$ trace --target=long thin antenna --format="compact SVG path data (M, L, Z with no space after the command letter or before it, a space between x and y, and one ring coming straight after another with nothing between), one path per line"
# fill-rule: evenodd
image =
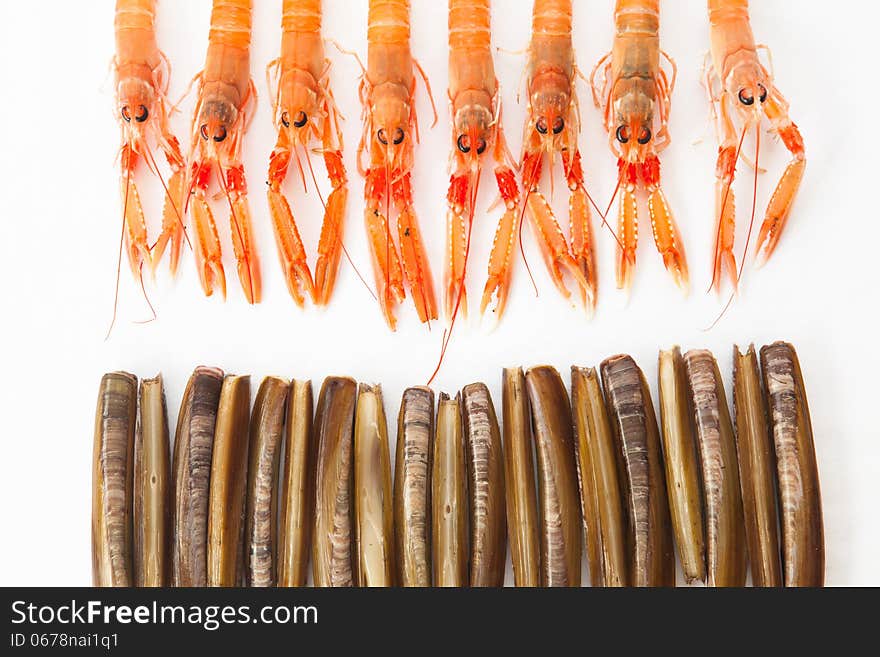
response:
M722 220L727 201L732 184L732 180L726 184L724 193L722 196L722 202L719 210L718 225L716 232L716 246L719 242L722 226ZM734 161L734 168L738 162L748 125L744 125L736 151ZM716 282L716 267L713 267L713 276L708 289L707 294L712 290Z
M128 203L131 172L131 150L130 143L128 149L125 151L127 155L125 164L126 168L125 189L118 254L116 278L112 318L105 337L105 341L109 338L117 318L119 292L121 273L121 265L125 232L125 226Z
M742 278L750 240L752 234L756 211L758 172L758 161L760 149L760 124L758 121L755 126L756 137L754 179L753 186L753 198L750 221L739 270L737 277L737 288L740 285ZM715 320L705 331L712 330L720 321L726 313L732 304L737 291L733 289L728 300L718 316Z
M444 330L440 355L436 367L425 386L430 386L438 374L441 367L448 347L451 340L452 333L460 306L466 279L467 265L471 243L472 228L474 223L475 207L481 175L481 170L479 166L476 171L472 171L468 208L468 227L464 260L462 271L462 279L457 292L456 301L449 327Z

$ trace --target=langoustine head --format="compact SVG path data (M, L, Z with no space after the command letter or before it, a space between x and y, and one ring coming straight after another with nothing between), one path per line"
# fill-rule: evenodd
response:
M453 136L455 143L457 157L467 163L469 169L476 171L479 165L479 159L485 153L491 142L495 124L494 117L484 99L471 97L480 92L463 92L460 105L454 109L453 124Z
M562 136L567 127L571 129L575 126L566 126L568 121L574 121L571 117L571 82L563 75L556 72L547 72L537 76L531 81L530 90L531 126L527 126L527 130L533 130L537 135L543 151L550 152L560 150Z
M622 90L613 102L613 112L614 122L611 127L611 141L612 147L619 155L622 160L632 163L643 162L649 153L653 150L654 98L636 85L631 88Z
M723 85L732 98L733 104L745 125L751 125L760 120L763 104L767 99L769 91L772 87L772 82L766 70L758 63L757 59L753 53L742 52L728 57L729 68Z
M280 96L276 119L278 124L287 130L291 144L299 144L305 146L309 141L317 126L324 117L324 113L321 108L319 93L314 79L305 72L297 70L282 78L280 85Z
M117 85L117 97L119 116L129 141L136 146L143 143L144 137L150 118L155 116L156 95L153 87L142 79L131 77L120 80Z
M374 147L385 153L385 163L393 169L404 162L404 154L412 137L408 132L411 126L411 110L409 102L409 96L404 94L405 90L401 87L392 87L383 90L382 94L376 94L371 109L371 123L373 134L369 137Z
M239 112L233 103L223 99L209 97L202 104L197 121L199 138L205 143L212 142L218 145L225 141L231 132L238 118Z

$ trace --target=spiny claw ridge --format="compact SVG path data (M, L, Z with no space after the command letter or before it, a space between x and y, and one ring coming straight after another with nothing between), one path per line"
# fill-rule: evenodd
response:
M518 205L512 203L502 216L498 223L488 264L488 276L482 297L480 311L482 315L495 296L496 303L492 310L497 322L503 314L510 287L512 272L511 262L515 241L519 228L520 214Z
M164 201L162 219L162 230L153 248L153 273L161 260L167 245L171 242L169 267L172 277L176 274L178 268L181 250L185 231L183 221L185 192L184 187L184 170L178 169L172 175L168 183L168 190Z
M755 253L758 266L764 265L775 249L786 224L803 177L806 161L802 158L798 158L791 161L780 179L768 205L766 215L759 232Z
M528 198L528 208L531 221L546 267L555 285L564 298L569 299L571 294L565 284L563 276L563 270L568 271L582 289L584 295L589 286L586 277L570 253L568 243L545 198L539 191L533 191Z
M716 240L714 253L712 287L720 295L725 273L735 292L738 285L737 267L733 251L735 235L735 195L730 183L720 178L716 185L716 215L718 219L716 226Z
M347 203L347 197L348 191L346 187L337 187L331 193L328 199L318 245L318 256L315 268L315 281L314 302L318 305L326 305L329 301L333 291L341 257L343 241L345 208Z
M378 298L383 315L388 326L392 331L396 330L396 318L394 314L394 310L398 304L404 300L405 294L402 269L396 247L388 231L387 221L384 215L376 210L370 209L369 204L365 212L365 224L369 243Z
M137 188L133 180L129 179L126 200L126 182L124 177L122 183L122 189L124 208L125 246L130 267L135 279L139 278L143 263L146 263L152 269L152 258L148 243L145 220Z
M579 184L571 194L569 204L571 228L571 238L572 252L578 268L587 284L580 286L581 300L589 317L593 318L597 301L598 283L595 255L593 248L593 235L587 193Z
M438 315L432 277L415 215L411 207L404 207L398 215L398 238L400 243L401 255L409 286L417 312L422 323L437 319Z
M220 242L213 216L206 200L198 191L192 202L193 218L193 224L195 231L195 247L194 252L201 285L206 296L211 296L216 286L220 287L224 300L226 296L226 284L225 275L222 263Z
M256 247L254 242L249 208L245 197L239 196L233 201L233 211L230 219L233 249L237 264L237 273L247 302L252 305L261 302L261 281L259 261Z
M687 295L689 288L689 276L685 253L678 229L664 194L661 189L658 187L650 191L648 203L655 243L663 259L664 265L667 270L672 276L677 286Z
M315 295L311 274L308 268L305 250L298 232L296 224L287 200L281 192L275 190L270 187L267 193L271 217L279 255L289 293L299 307L304 305L304 292L314 299Z
M453 207L447 214L447 230L446 261L444 269L444 308L446 320L450 322L457 308L465 317L467 313L467 305L465 281L466 233L464 218Z
M618 237L620 241L617 248L616 271L616 278L617 288L623 290L628 294L631 288L635 265L638 240L638 226L636 198L633 185L628 185L621 191L619 204Z

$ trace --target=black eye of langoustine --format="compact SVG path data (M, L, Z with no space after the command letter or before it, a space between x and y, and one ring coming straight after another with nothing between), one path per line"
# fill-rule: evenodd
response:
M564 119L561 117L557 117L554 122L553 127L553 134L559 134L563 130L564 126Z
M305 126L308 121L307 115L301 110L296 116L293 125L298 128Z
M135 117L135 122L142 123L146 121L149 115L148 109L144 105L140 105L138 114Z
M744 105L749 106L753 105L754 101L754 96L746 89L741 89L738 94L739 101Z
M761 103L765 103L767 96L767 91L765 87L763 85L759 84L758 86L760 91L759 99Z
M398 145L404 141L405 135L404 131L400 128L396 128L395 135L393 140L393 144Z
M225 140L227 136L227 130L225 126L220 126L220 132L214 134L212 138L216 142L221 142ZM207 141L209 139L208 128L207 124L202 124L200 127L200 133L203 139Z
M470 144L470 139L468 135L462 133L457 140L457 146L460 151L464 153L469 153L472 148ZM485 152L487 145L485 139L479 138L477 142L477 154L481 155Z
M626 125L622 125L617 128L616 133L616 138L620 143L625 144L630 140L629 131Z
M546 122L542 116L536 122L535 127L537 131L541 134L547 134L548 129Z
M121 108L121 115L123 119L127 122L131 122L131 117L129 113L129 107L126 105Z
M644 145L650 141L652 134L649 128L643 128L642 129L637 140L639 144Z
M281 118L280 120L284 127L289 128L290 124L288 112L286 112L286 111L282 113Z

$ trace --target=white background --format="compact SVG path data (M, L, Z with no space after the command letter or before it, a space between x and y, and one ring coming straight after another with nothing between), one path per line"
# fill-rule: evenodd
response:
M401 307L399 331L388 333L378 308L344 259L331 307L299 311L288 295L278 266L264 192L267 161L274 139L263 69L280 49L280 0L257 0L251 65L261 100L244 152L264 276L264 303L247 307L234 272L226 214L217 206L229 286L229 300L203 297L189 252L175 281L169 280L166 266L148 290L159 314L155 322L136 324L150 315L124 266L119 321L109 341L104 339L111 315L120 217L116 156L119 143L109 65L113 50L113 0L0 2L0 55L3 95L0 105L0 261L2 449L0 460L0 585L84 585L90 582L90 494L93 412L101 373L123 368L143 377L164 373L173 427L185 380L198 363L254 375L254 390L264 374L313 379L316 391L324 375L341 374L383 383L389 419L394 420L403 388L426 382L438 355L442 326L422 327L408 301ZM876 401L877 211L878 95L875 77L877 9L869 3L762 0L753 1L752 20L757 39L772 46L777 80L804 135L809 160L802 191L784 237L770 263L760 271L747 266L741 296L718 326L706 333L721 304L708 294L713 230L714 141L699 69L709 41L703 1L665 0L661 41L680 66L669 129L675 141L663 155L665 188L684 237L692 278L692 293L685 300L669 280L644 223L637 272L629 303L613 286L613 242L594 220L600 275L600 302L593 322L560 298L547 277L529 230L525 246L541 295L536 299L518 258L506 317L493 333L478 324L476 314L460 324L434 389L452 391L477 379L489 385L500 411L501 367L553 363L567 380L570 364L594 365L618 351L633 354L655 387L657 349L675 344L713 349L729 387L732 345L790 339L798 349L810 398L823 493L829 585L880 584L877 510L880 451ZM441 117L432 131L426 94L417 91L423 139L416 152L416 205L438 284L441 276L447 177L444 167L451 143L446 102L446 2L413 0L413 49L432 81ZM207 0L163 0L158 11L158 39L173 65L171 95L176 101L203 63L211 3ZM495 0L493 28L508 138L518 152L525 110L515 100L529 34L531 2ZM346 160L352 182L345 243L364 274L372 281L362 222L362 183L353 163L360 126L356 89L359 70L355 60L330 47L333 89L345 116ZM583 120L582 147L588 190L606 203L616 182L616 167L586 88L579 83ZM612 0L578 0L574 33L579 65L587 73L612 43ZM325 0L325 35L366 56L367 1ZM485 265L499 212L485 213L495 194L487 176L474 231L469 289L474 311L485 280ZM319 202L291 182L288 188L312 264L320 225ZM770 171L759 178L759 219L787 156L781 144L765 139L760 163ZM153 238L157 233L162 192L145 174L140 182ZM740 166L738 259L748 219L751 170ZM185 144L194 98L188 97L173 122ZM565 191L557 176L555 202L565 220Z

